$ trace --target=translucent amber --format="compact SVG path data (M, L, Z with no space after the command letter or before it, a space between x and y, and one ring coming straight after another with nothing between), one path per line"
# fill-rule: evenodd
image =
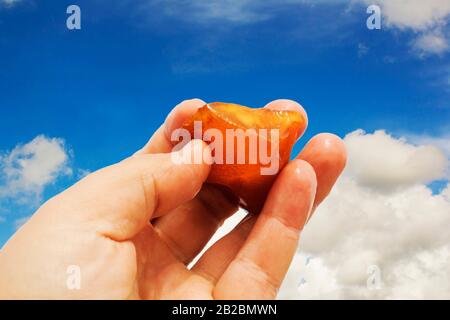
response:
M259 212L270 189L278 174L289 160L292 148L296 141L300 132L304 131L306 124L306 120L300 112L293 111L262 109L255 109L235 104L217 102L208 104L199 109L194 115L183 124L183 128L188 130L193 138L196 131L198 139L198 126L201 122L202 138L206 143L220 142L223 152L222 163L219 161L213 164L207 182L225 187L240 199L241 206L253 213ZM230 133L247 132L244 145L237 135L231 137ZM219 139L213 135L205 135L209 129L216 129L214 133L221 133L223 139ZM270 174L264 173L263 167L267 170L270 166L266 159L271 159L272 169ZM238 156L243 150L245 154L245 161L238 161ZM217 146L213 149L213 157L219 156ZM277 132L275 137L270 134ZM263 154L271 156L265 158ZM255 151L255 142L257 147Z

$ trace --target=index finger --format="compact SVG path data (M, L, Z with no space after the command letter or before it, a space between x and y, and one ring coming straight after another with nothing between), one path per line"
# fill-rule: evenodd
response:
M183 122L193 115L197 110L206 104L203 100L197 99L193 99L189 100L186 100L174 107L158 130L153 135L143 148L136 152L135 154L143 154L166 153L171 152L173 148L173 145L170 138L172 131L182 126Z

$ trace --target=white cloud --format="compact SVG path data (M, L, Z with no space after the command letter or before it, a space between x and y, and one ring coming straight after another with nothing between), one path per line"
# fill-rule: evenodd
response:
M448 167L448 160L443 151L432 145L421 145L417 146L407 143L404 138L397 139L391 136L384 131L377 131L372 134L366 134L363 130L358 130L347 135L345 139L349 156L349 161L347 167L346 174L350 176L361 185L379 189L385 191L421 184L425 184L437 179L444 178Z
M250 24L268 20L278 15L286 9L292 8L299 11L306 6L312 7L320 6L325 9L339 6L343 7L343 12L351 12L359 15L363 14L359 9L359 5L369 5L376 4L380 6L383 17L383 26L388 28L415 32L415 38L411 43L414 52L422 57L436 54L440 55L448 51L450 46L449 41L450 36L446 27L449 23L450 13L450 1L446 0L357 0L350 1L340 0L287 0L281 1L269 0L265 1L253 0L191 0L182 2L173 0L162 1L158 0L144 0L147 11L161 10L164 15L197 24L216 24L222 29L227 26ZM356 4L359 10L353 10Z
M293 260L287 276L279 293L278 298L283 299L306 299L310 298L331 299L338 299L340 286L337 282L336 276L336 272L324 264L324 262L322 258L312 256L307 254L297 253Z
M449 201L450 201L450 184L449 184L446 189L443 190L441 194L443 194L441 195Z
M423 183L438 177L441 170L431 170L429 163L435 157L441 162L441 155L428 147L408 144L404 139L396 139L381 131L371 134L364 134L359 130L344 138L350 151L350 165L345 175L341 178L330 196L320 208L304 230L299 250L280 293L280 298L298 299L317 298L328 298L339 299L352 298L399 299L403 298L418 299L450 299L450 234L448 230L450 223L450 184L441 194L435 195ZM373 265L378 266L381 272L381 286L379 290L370 290L367 286L368 268ZM402 187L390 192L385 192L388 183ZM312 257L308 265L304 262L308 256Z
M362 0L369 4L376 4L381 7L383 16L386 18L387 25L403 29L412 29L416 31L420 31L432 28L439 25L444 24L450 13L450 1L446 0L366 0Z
M72 171L68 163L69 159L69 151L66 150L63 140L58 138L48 138L44 136L38 136L31 141L25 144L16 146L13 150L0 157L0 199L14 199L19 201L34 200L40 200L43 191L45 187L53 183L59 177L63 175L71 175Z
M349 177L345 177L340 180L331 196L318 211L304 231L296 259L285 281L280 297L295 299L308 298L379 298L387 299L410 298L450 298L450 236L448 229L450 222L450 199L443 195L432 195L431 191L424 186L414 186L397 193L384 194L361 186ZM370 265L376 265L380 268L382 284L380 290L369 290L366 284L369 276L367 272ZM317 263L306 266L302 260L305 255L311 255ZM307 287L297 285L299 281L303 276L310 285Z
M427 145L431 145L436 147L443 151L450 160L450 134L445 135L441 136L421 135L413 134L407 134L406 136L408 140L412 141L416 144Z
M413 42L413 49L421 56L435 54L441 54L445 52L449 49L449 42L448 35L444 31L449 22L450 14L450 1L446 0L361 0L368 4L375 4L380 5L383 17L386 21L385 26L393 28L397 28L401 30L411 30L418 33L417 37Z
M450 183L440 194L434 195L425 183L440 176L442 172L443 153L428 144L444 145L443 138L424 137L425 145L418 145L418 137L414 138L415 145L410 144L404 139L396 139L382 130L366 135L361 129L347 135L345 141L349 151L349 165L329 197L319 208L302 234L299 248L279 294L281 299L371 299L450 299L450 293L450 218ZM377 266L380 271L380 286L378 290L369 289L367 283L371 266ZM231 218L215 236L215 240L230 230L242 216Z
M413 42L413 48L420 56L424 56L432 54L436 54L439 55L444 53L448 51L450 47L447 39L440 33L426 33L417 37Z

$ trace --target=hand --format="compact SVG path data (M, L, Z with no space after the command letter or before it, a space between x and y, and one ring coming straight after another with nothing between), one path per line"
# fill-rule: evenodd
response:
M334 135L322 134L313 138L299 155L282 170L271 190L260 215L249 215L236 228L210 248L190 270L186 267L202 249L224 220L237 210L237 205L218 189L203 184L210 170L209 164L174 164L170 155L172 147L168 134L205 103L199 100L190 100L182 103L175 108L143 149L128 159L94 173L45 203L11 239L0 252L0 298L54 299L271 299L275 297L297 247L299 235L309 216L329 192L345 165L346 155L342 141ZM265 107L278 109L283 108L304 112L297 103L287 100L277 100ZM71 272L69 266L78 267L80 288L70 288L67 282ZM194 140L184 148L192 147L196 152L209 152L209 148L201 141Z

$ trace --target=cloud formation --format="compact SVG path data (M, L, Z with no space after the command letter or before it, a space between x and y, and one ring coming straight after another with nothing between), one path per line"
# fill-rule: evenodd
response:
M349 155L349 159L346 174L351 176L358 184L374 188L385 191L390 191L401 188L413 186L419 184L426 184L434 180L444 177L448 166L448 161L443 151L436 147L428 144L416 146L408 143L403 138L397 139L388 134L384 130L377 131L372 134L367 134L362 130L358 130L347 135L345 139Z
M450 299L450 234L448 230L450 223L450 186L435 196L425 184L428 180L443 178L438 174L441 170L433 170L429 164L442 161L442 154L428 147L408 144L404 139L396 139L383 131L367 134L360 130L347 135L345 141L350 151L350 166L333 191L304 230L299 249L280 293L280 298L296 299L323 298L341 299L352 298L400 299L404 298L423 299ZM367 284L374 268L380 271L379 289L375 289ZM389 182L401 188L386 192ZM386 156L380 156L384 150Z
M13 199L20 202L29 201L40 201L45 187L53 183L61 176L72 174L72 170L69 165L70 152L65 147L64 140L57 138L49 138L42 135L25 144L17 145L12 151L0 156L0 200L9 200Z
M450 162L437 147L430 147L429 143L418 145L418 135L414 139L415 145L402 138L396 138L381 130L372 133L356 130L344 138L349 154L349 164L329 197L319 208L303 231L299 247L279 294L280 299L450 299L450 293L450 208L450 184L438 194L434 194L426 185L427 181L444 178L444 169ZM244 217L241 211L236 215L229 218L208 245L210 245L233 228ZM443 145L446 138L435 138L427 137L422 141L431 142L439 141L438 145Z
M198 0L181 1L171 0L164 1L154 0L144 0L144 7L151 12L158 10L166 16L196 24L218 24L222 27L256 23L271 19L291 8L296 11L302 6L327 8L336 7L334 9L353 14L364 15L365 11L360 10L361 5L366 6L375 4L380 6L383 19L383 26L388 28L403 31L412 31L416 35L411 44L413 51L421 57L435 54L440 55L450 50L448 26L450 18L450 0L356 0L352 1L338 0L287 0L281 1L269 0L265 1L253 0L212 0L208 1Z
M436 136L427 135L407 134L406 137L409 140L419 145L429 145L437 147L440 150L446 154L447 158L449 158L450 160L450 133L449 135L448 133L441 136L436 137Z
M318 211L303 233L299 251L287 277L280 297L293 299L324 298L346 299L351 298L378 298L382 299L423 298L450 298L450 236L448 230L450 223L450 200L446 194L434 195L424 186L412 187L395 194L381 194L371 189L362 187L348 177L344 177L338 184L332 195ZM374 265L380 269L380 290L370 290L367 286L369 268ZM310 263L306 266L305 257L312 257ZM306 279L305 284L300 285L301 278Z
M432 54L436 54L439 55L444 53L449 50L450 46L446 38L440 33L425 33L416 38L413 42L413 49L417 52L419 56L424 56Z
M442 54L449 50L449 35L446 27L448 26L450 15L450 1L446 0L429 0L425 1L421 0L361 0L368 4L378 4L381 8L382 14L386 21L385 25L390 28L396 28L400 30L410 30L419 34L412 44L413 48L420 56L424 56L434 54Z
M386 22L388 26L395 27L402 29L412 29L416 31L421 31L445 24L446 20L450 14L450 2L447 0L429 0L425 1L421 0L363 0L368 4L376 4L381 7L383 16L386 18Z

